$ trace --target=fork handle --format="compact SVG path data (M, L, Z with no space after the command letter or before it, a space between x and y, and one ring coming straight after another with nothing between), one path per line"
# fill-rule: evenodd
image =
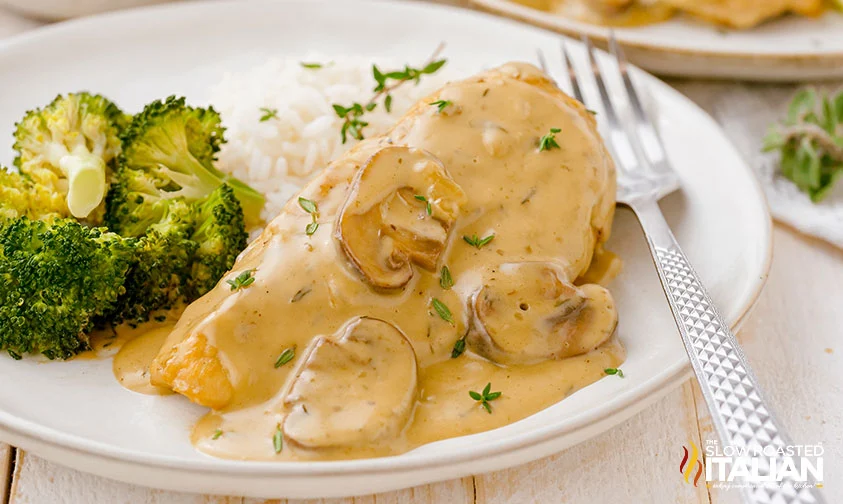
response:
M745 447L751 450L761 450L768 446L784 447L792 443L765 400L756 379L736 338L718 312L698 276L678 244L655 201L631 204L643 228L665 293L695 374L721 443L721 448L730 445L738 448ZM816 488L799 488L800 483L785 477L780 488L759 488L744 489L744 503L773 503L804 504L825 502ZM770 469L767 464L759 471L769 473Z

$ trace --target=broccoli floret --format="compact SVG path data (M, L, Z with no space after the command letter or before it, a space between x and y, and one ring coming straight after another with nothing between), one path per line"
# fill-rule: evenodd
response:
M0 166L0 222L10 219L25 216L35 219L49 219L55 217L61 217L66 208L63 195L52 190L52 188L35 183L16 172L10 171Z
M214 168L215 156L224 140L220 117L212 108L203 109L186 106L184 98L172 97L147 105L142 112L135 116L123 136L123 152L118 163L116 187L108 202L106 220L110 228L121 233L132 234L143 232L144 225L162 215L162 199L184 198L191 203L202 199L225 183L231 186L244 211L248 223L258 223L265 198L246 184Z
M88 228L71 219L55 219L48 222L19 217L4 222L0 227L0 304L0 346L16 359L27 353L40 353L51 359L65 359L89 348L87 333L93 328L96 318L112 310L119 296L124 293L124 277L129 269L133 253L133 240L126 240L102 228Z
M162 220L151 225L147 233L136 241L132 266L127 276L125 284L126 292L118 301L116 309L108 315L108 323L117 324L125 321L133 325L147 321L155 311L172 309L188 299L186 294L191 271L191 263L198 247L197 243L190 238L194 227L194 208L182 199L176 200L166 200L167 206Z
M245 248L247 240L242 209L231 187L225 184L209 195L206 199L195 204L195 219L197 225L192 238L198 245L192 268L188 294L189 302L197 299L213 288L224 274L230 270L240 252Z
M84 92L60 96L44 108L29 111L16 126L14 147L18 153L15 164L21 172L36 183L54 190L66 196L66 208L61 215L90 220L98 224L102 218L103 209L101 205L106 194L112 162L121 150L120 132L128 124L128 117L113 103L104 97Z
M125 321L134 324L145 322L158 310L168 310L197 299L211 289L232 266L238 254L245 248L247 236L241 207L231 188L224 184L203 199L189 204L184 198L159 200L156 207L156 216L159 209L163 216L160 221L148 225L145 234L136 240L134 261L125 282L126 292L118 301L117 307L107 318L107 322L117 324ZM145 215L145 219L153 218Z

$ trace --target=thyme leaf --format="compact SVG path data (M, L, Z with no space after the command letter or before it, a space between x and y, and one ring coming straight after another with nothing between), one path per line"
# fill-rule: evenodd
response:
M556 142L555 137L556 134L561 132L561 128L551 128L549 133L541 137L539 144L539 151L542 151L554 149L554 148L559 149L560 145Z
M243 288L247 287L254 283L255 279L253 275L255 269L249 269L242 272L233 280L229 280L225 281L230 285L232 291L236 291Z
M469 396L474 400L480 403L483 408L490 414L492 413L490 402L499 398L503 394L499 391L495 392L491 392L491 384L489 381L481 393L474 391L469 391Z

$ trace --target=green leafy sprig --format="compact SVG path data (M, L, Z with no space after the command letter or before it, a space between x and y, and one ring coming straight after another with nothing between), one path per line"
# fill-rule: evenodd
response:
M431 304L434 309L441 319L453 325L454 324L453 315L449 308L443 302L436 298L433 298Z
M780 123L772 125L763 141L763 150L767 152L776 151L780 153L782 175L792 181L816 203L822 200L827 196L837 180L843 177L843 91L831 96L810 88L799 91L789 105L786 118Z
M466 339L469 332L465 332L467 333L457 340L456 341L452 349L451 358L457 358L465 352L466 346Z
M249 269L242 272L233 280L229 280L225 281L230 285L230 291L236 291L249 286L254 283L255 279L253 275L254 273L254 269Z
M296 347L294 346L285 349L278 357L274 364L274 368L277 369L290 362L295 358L296 351Z
M404 69L384 72L380 70L376 65L372 64L372 73L376 84L373 90L373 96L365 103L354 102L349 106L334 103L332 106L337 116L344 121L340 131L342 143L346 143L349 137L359 140L364 139L364 128L370 124L363 119L365 113L373 111L377 107L379 99L383 98L383 107L387 112L391 112L392 102L392 92L402 85L408 82L414 82L418 84L423 76L436 73L448 60L436 58L444 48L444 44L440 44L428 60L420 69L405 65Z
M475 234L470 237L466 235L463 236L463 240L468 244L478 249L479 249L491 242L495 238L495 234L491 234L483 238L479 238L477 234Z
M490 414L493 412L489 403L494 400L498 399L502 394L500 391L496 392L491 392L491 383L487 383L481 394L474 391L469 391L469 394L472 399L479 402L484 409Z
M542 136L539 142L539 152L554 149L554 148L559 150L560 146L555 139L555 135L561 132L561 128L551 128L548 134Z
M625 378L624 372L619 368L607 368L603 370L606 375L616 375L621 378Z
M442 99L429 103L429 105L437 107L437 112L441 114L445 108L452 104L452 101L448 100L440 100Z
M264 122L268 121L272 119L278 119L278 109L265 107L261 107L260 110L262 114L260 118L260 122Z
M317 204L312 200L301 197L299 197L298 202L301 208L307 213L311 215L312 219L311 223L308 224L305 229L307 235L310 236L315 233L319 226L317 221L319 214Z

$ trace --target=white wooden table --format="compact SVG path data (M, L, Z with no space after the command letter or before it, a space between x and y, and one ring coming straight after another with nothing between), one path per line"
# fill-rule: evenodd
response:
M829 504L843 501L843 346L843 251L777 224L774 233L774 258L766 289L738 336L766 392L794 438L807 443L822 442L825 448L825 492ZM335 501L339 503L546 503L739 503L736 492L694 487L683 482L679 470L683 444L714 438L711 422L696 386L689 381L634 418L591 440L552 457L507 470L394 492ZM199 504L261 504L251 499L181 494L118 483L50 463L31 454L0 444L0 504ZM674 86L700 104L720 122L740 150L752 161L767 123L777 114L795 88L780 86L671 81ZM35 28L40 24L0 10L0 38ZM450 0L445 3L464 3L460 0Z

